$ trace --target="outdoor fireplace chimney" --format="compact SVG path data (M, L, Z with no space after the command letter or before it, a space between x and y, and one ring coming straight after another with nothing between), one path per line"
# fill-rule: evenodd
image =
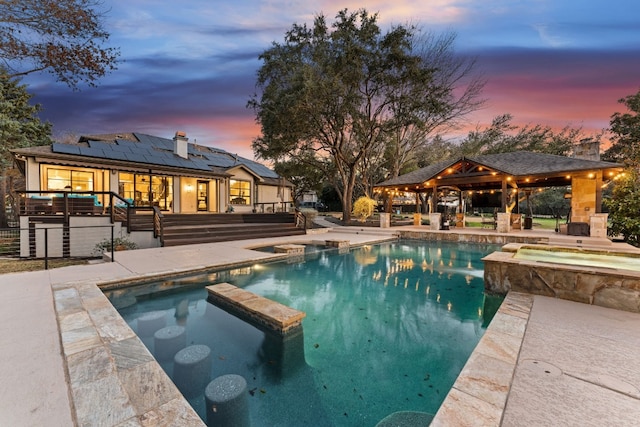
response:
M182 131L177 131L173 139L174 143L174 153L179 156L186 159L188 158L188 139L186 136L186 132Z
M577 145L573 147L573 153L572 157L587 160L600 161L600 141L596 139L590 138L585 138L580 141Z

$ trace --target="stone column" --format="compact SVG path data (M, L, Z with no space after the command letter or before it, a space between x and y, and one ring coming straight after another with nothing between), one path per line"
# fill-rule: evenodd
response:
M414 213L414 220L413 225L416 226L421 226L422 224L422 214L420 213Z
M509 213L504 212L501 212L497 213L497 226L496 228L497 232L502 233L507 233L511 230L510 224L511 214Z
M384 212L379 214L380 220L380 227L383 228L389 228L390 226L390 222L391 214L387 212Z
M597 213L599 214L594 214L590 216L590 237L596 237L607 238L607 227L608 213Z
M430 226L430 230L440 230L441 217L441 213L430 213L429 216Z

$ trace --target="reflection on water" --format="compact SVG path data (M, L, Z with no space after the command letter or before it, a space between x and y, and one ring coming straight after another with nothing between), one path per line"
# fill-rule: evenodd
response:
M165 310L167 325L180 324L187 328L187 344L206 344L212 349L212 378L229 373L241 374L248 382L252 425L373 425L394 411L417 411L435 413L500 303L491 300L486 310L481 258L496 248L489 246L455 245L405 241L353 249L344 255L334 251L318 251L307 254L303 262L262 264L246 268L208 274L109 292L108 296L135 331L140 315L150 311ZM227 282L307 313L301 333L283 339L255 328L207 302L204 285ZM204 415L204 398L200 396L190 403ZM170 376L173 370L172 361L161 364ZM153 353L153 337L142 339Z

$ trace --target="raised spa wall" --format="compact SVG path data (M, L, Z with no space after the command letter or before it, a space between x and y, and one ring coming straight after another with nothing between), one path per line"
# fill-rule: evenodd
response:
M522 244L506 244L500 252L495 252L483 258L485 289L490 293L505 295L510 291L514 291L546 296L633 312L640 313L640 272L620 269L562 264L518 259L513 257ZM549 246L539 245L548 250Z

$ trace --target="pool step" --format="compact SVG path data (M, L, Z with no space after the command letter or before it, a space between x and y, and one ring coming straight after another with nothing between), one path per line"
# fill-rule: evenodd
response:
M306 313L289 307L227 283L219 283L221 284L211 285L206 287L209 297L208 299L215 305L228 311L242 319L277 333L282 336L286 335L301 328L302 319L306 316Z

